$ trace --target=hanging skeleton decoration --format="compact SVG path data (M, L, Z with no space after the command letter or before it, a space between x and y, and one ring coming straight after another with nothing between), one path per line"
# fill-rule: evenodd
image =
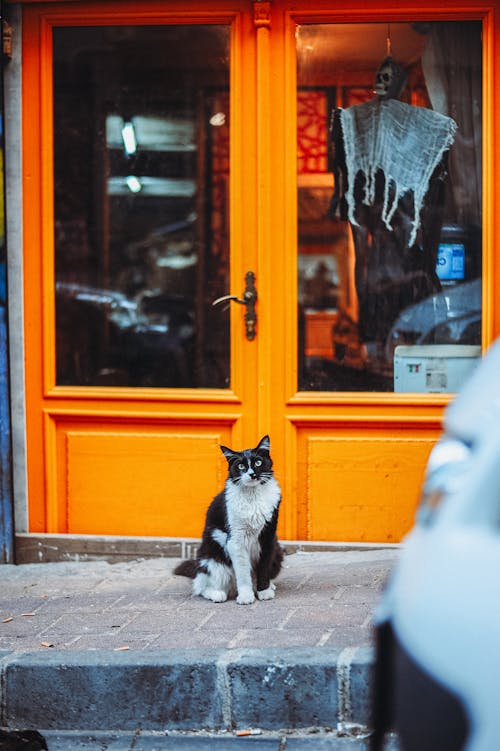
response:
M397 99L405 83L406 73L389 55L380 64L375 79L374 98L364 103L335 111L332 120L332 137L335 190L332 202L332 213L340 212L341 217L350 221L353 232L356 259L355 280L359 306L359 327L361 340L382 342L392 323L403 308L431 294L439 288L435 267L439 234L442 218L443 181L446 173L444 156L454 140L456 125L453 120L432 110L407 104ZM427 214L422 224L422 213Z
M379 98L339 111L340 121L343 135L347 176L347 188L345 195L349 209L349 220L357 225L354 189L356 176L361 172L365 180L362 203L369 206L373 205L375 198L375 179L380 170L385 177L384 194L381 218L387 229L391 230L391 220L403 195L411 194L413 199L413 216L407 246L413 246L420 224L420 213L432 174L453 141L456 127L452 119L426 108L409 105L392 98Z

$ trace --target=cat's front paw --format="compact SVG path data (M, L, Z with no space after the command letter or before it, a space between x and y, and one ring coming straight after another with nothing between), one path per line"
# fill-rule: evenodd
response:
M242 605L251 604L255 601L255 596L253 590L249 589L243 589L239 591L236 599L237 603Z
M209 588L202 593L205 598L210 600L213 602L225 602L227 599L227 595L226 591Z
M268 588L263 590L257 591L257 598L260 600L269 600L275 598L275 591L276 587L272 582Z

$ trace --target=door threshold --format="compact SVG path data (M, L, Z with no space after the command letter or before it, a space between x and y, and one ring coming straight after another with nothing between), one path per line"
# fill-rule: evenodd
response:
M167 557L184 558L191 558L195 556L200 540L196 538L156 537L143 537L65 534L18 533L15 538L15 564L60 562L65 561L89 561L102 560L114 563L130 560ZM338 552L351 550L370 550L396 548L400 546L387 543L298 541L280 540L286 554L313 552Z

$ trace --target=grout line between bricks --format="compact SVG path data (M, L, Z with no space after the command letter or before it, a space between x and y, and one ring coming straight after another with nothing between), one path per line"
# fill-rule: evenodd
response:
M362 628L367 628L371 625L373 624L373 613L370 612L365 619L361 625L362 625Z
M333 632L333 629L328 629L328 630L324 632L318 641L315 646L317 647L321 647L325 645Z
M122 625L117 628L113 628L113 632L119 633L136 621L139 620L141 615L143 616L145 612L141 611L136 611L132 616L128 616L129 620Z
M4 659L1 659L0 662L0 727L4 727L6 723L5 718L5 705L6 699L5 682L5 678Z
M100 579L88 590L88 594L100 594L100 589L103 585L111 583L112 579L111 577L107 576L103 577L105 578Z
M297 590L303 588L312 577L314 575L311 573L305 575L301 581L295 587Z
M293 607L295 608L290 608L287 613L283 620L281 621L277 628L279 630L284 630L285 627L289 620L294 616L298 609L297 607Z
M341 652L337 661L337 689L338 711L338 718L337 727L339 731L343 731L352 721L351 693L350 688L351 666L353 660L359 647L346 647Z
M112 611L112 609L116 607L124 598L125 600L125 595L122 595L118 596L116 600L115 600L107 606L103 608L102 608L101 612L106 613L104 612Z
M195 628L194 631L199 631L206 625L209 620L213 618L214 614L213 610L212 612L209 612Z
M81 636L77 636L75 637L69 638L68 640L64 642L64 647L67 648L71 648L72 646L77 644L82 638Z
M57 624L68 614L65 612L55 618L45 627L35 632L32 636L38 639L44 636L49 634L50 630L57 626Z
M7 723L7 669L12 659L16 660L16 655L12 652L8 652L4 657L0 658L0 727L5 727Z
M221 700L221 708L223 725L228 731L233 729L232 705L231 686L227 668L230 663L238 660L238 654L230 653L223 653L216 662L217 686Z
M332 598L332 600L336 601L340 599L345 592L347 588L345 586L341 585L336 589L336 590Z
M133 751L133 750L136 746L137 742L139 739L141 734L141 730L137 729L134 733L132 738L131 741L128 751Z
M247 633L247 631L243 629L244 630L239 630L236 634L229 642L227 646L228 649L232 649L238 646L239 643L246 637Z

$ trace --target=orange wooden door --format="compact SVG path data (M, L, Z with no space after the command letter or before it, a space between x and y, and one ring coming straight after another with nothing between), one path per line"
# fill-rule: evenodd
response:
M270 239L276 342L270 404L283 406L274 412L273 435L280 435L287 534L296 539L399 542L412 525L426 462L441 429L443 410L456 391L452 381L456 365L451 356L474 355L465 366L469 373L494 335L494 312L492 303L494 246L489 244L494 227L492 177L482 160L498 160L497 125L489 105L496 100L490 76L500 63L490 45L495 35L494 4L475 8L444 2L438 4L336 3L318 1L314 3L271 2L272 69L268 145L272 158L271 180L274 211ZM479 169L478 182L464 184L459 215L444 208L439 234L419 238L413 248L415 265L403 267L404 244L394 240L398 228L378 226L363 204L359 171L364 168L363 153L355 150L344 114L340 136L330 115L338 108L351 112L359 103L373 102L376 70L388 53L405 72L406 86L399 96L411 114L405 130L413 133L411 119L419 117L421 107L447 117L454 116L458 133L447 157L450 179L445 189L455 196L460 181L455 165L471 158ZM464 97L448 88L448 105L438 102L436 56L456 70L449 44L454 39L458 49L469 39L467 80L471 85L463 113L449 103ZM434 319L428 331L418 329L416 317L431 299L438 306L444 298L452 310L456 293L468 295L463 330ZM467 259L459 280L438 266L451 246L451 233L472 232L457 243ZM466 155L462 148L468 129L463 116L476 106L476 136L468 140L483 148ZM435 288L409 290L405 283L422 273ZM341 204L333 213L334 178L348 210L345 217ZM425 273L421 264L424 257L432 258L433 241L438 256ZM427 200L436 210L440 202L432 192L432 177ZM417 371L426 378L418 384L406 376ZM435 380L438 361L443 365L441 387ZM346 177L354 186L351 211ZM458 350L440 348L445 342L459 344ZM476 202L482 185L483 207ZM332 130L324 136L324 120ZM425 207L420 217L425 232ZM346 153L343 173L341 147Z
M243 306L211 305L214 300L229 293L241 297L249 270L260 280L257 261L261 230L257 204L254 59L257 32L247 3L222 1L218 3L146 3L132 13L126 3L29 6L24 13L25 237L27 380L30 531L128 535L199 536L205 507L226 478L220 444L243 446L268 429L257 407L257 343L246 335Z
M206 503L224 482L225 467L217 444L247 447L269 432L277 475L284 495L279 534L288 539L395 542L411 527L426 458L440 430L442 413L451 393L394 391L393 373L366 368L367 343L360 339L353 239L347 223L334 222L326 215L333 187L327 143L330 109L366 100L375 61L385 55L388 21L395 29L412 21L461 20L478 23L483 32L483 148L491 165L499 158L494 139L494 7L409 4L305 2L200 2L146 3L132 10L119 2L27 5L23 23L26 383L30 531L84 534L199 536ZM491 341L495 328L491 292L493 281L493 190L485 191L481 218L483 267L482 345ZM212 307L213 300L229 294L242 298L247 272L255 274L257 329L246 328L244 306L232 301ZM368 51L368 38L383 38L381 54ZM421 105L418 76L412 83L412 106ZM352 68L364 46L367 50L364 71ZM492 172L484 170L483 184L491 189ZM131 127L137 143L126 146Z

